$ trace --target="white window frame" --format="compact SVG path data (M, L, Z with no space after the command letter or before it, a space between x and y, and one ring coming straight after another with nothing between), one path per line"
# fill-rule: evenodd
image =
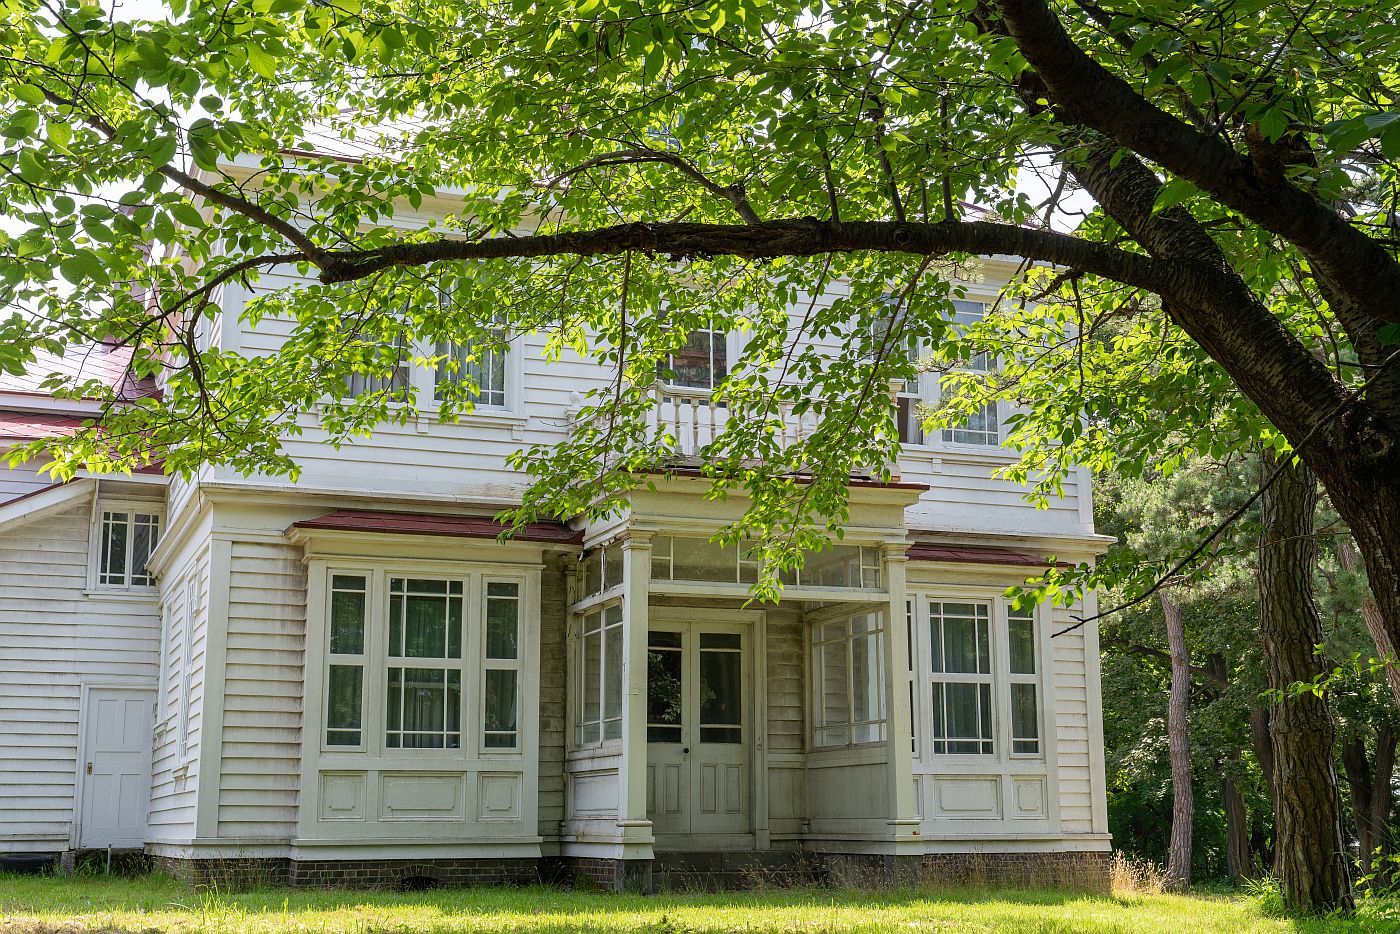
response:
M573 713L570 735L570 747L575 750L596 749L621 745L623 738L621 728L621 712L626 699L625 669L626 665L623 629L627 620L622 598L618 596L597 602L571 615L569 627L569 653L572 671L576 673L570 692L570 703ZM619 678L618 717L608 717L608 701L609 673L607 657L608 634L614 630L622 644L619 656L621 674ZM588 685L586 658L587 642L596 632L599 659L598 692L598 717L587 717ZM600 619L600 628L589 629L589 620L596 615ZM617 736L608 736L608 724L616 721ZM617 621L609 623L609 611L617 611ZM596 734L589 729L596 727Z
M915 759L926 767L938 768L960 764L983 769L999 763L1053 761L1054 717L1047 686L1054 661L1049 642L1053 615L1045 603L1028 610L1014 611L1000 588L911 585L907 591L914 608L911 644L916 703L913 713ZM932 686L935 680L958 680L961 676L932 671L932 631L928 603L986 603L990 608L988 626L990 657L991 711L993 752L989 753L934 752ZM1011 686L1014 682L1035 684L1038 745L1036 752L1015 752L1012 733L1011 706ZM1031 618L1033 627L1035 674L1013 675L1010 671L1009 618L1013 615Z
M149 553L154 554L167 531L165 507L159 502L128 499L113 499L98 497L94 503L90 528L87 589L94 592L113 593L151 594L157 590L158 585L154 576L147 572L150 583L131 583L136 570L132 565L135 519L136 514L154 515L156 522L156 535L155 542ZM102 564L106 546L106 517L110 514L125 514L128 530L127 553L122 583L102 583Z
M722 379L727 378L732 371L736 356L737 344L734 338L735 332L705 326L693 330L687 334L687 342L690 334L704 332L710 334L711 338L708 373L709 385L704 386L692 385L674 381L670 376L676 372L673 362L676 353L668 353L663 365L667 375L662 380L666 393L677 395L708 395L712 393L719 381L715 379L715 347L720 345L724 346L725 360L725 371Z
M811 749L824 751L874 746L885 743L889 732L889 714L886 691L889 615L886 606L861 608L846 607L811 618L808 656L811 674L809 703L810 721L809 741ZM858 639L874 643L876 682L873 695L876 717L856 721L854 644ZM846 718L840 723L826 722L825 691L825 647L841 645L845 661ZM852 619L862 616L876 618L875 629L857 633L852 630ZM841 623L841 636L833 639L824 638L824 629L834 623ZM834 730L844 731L845 741L832 742L824 734ZM874 733L870 738L856 740L856 727L867 727Z
M533 716L527 708L527 691L537 690L523 664L536 651L534 629L538 601L529 570L515 571L477 562L464 566L440 562L407 560L384 564L330 558L315 560L312 578L321 591L316 600L319 631L314 662L321 668L316 682L321 686L315 729L318 735L317 746L322 760L371 756L391 762L419 760L522 759L534 739L529 729ZM460 699L461 744L452 748L408 748L387 746L388 704L388 668L414 667L412 658L389 656L389 582L391 578L459 581L463 583L462 659L423 659L436 667L442 662L461 663L462 681ZM329 654L331 631L331 588L336 575L367 578L367 607L364 638L364 679L362 687L362 742L359 747L328 744L329 668L340 657ZM486 746L484 715L486 582L509 583L517 585L517 660L495 660L516 671L516 726L514 747Z
M522 668L525 594L523 582L514 579L483 576L480 615L482 621L479 649L481 665L478 706L482 712L480 745L483 750L516 752L520 749L523 675ZM487 684L492 671L514 673L515 710L515 729L511 731L489 730L486 722ZM489 649L489 609L492 600L513 600L515 607L515 653L513 658L491 656ZM490 593L493 584L514 586L517 590L514 596ZM512 737L509 746L490 745L488 737L508 734Z
M917 375L911 386L907 383L896 392L897 404L896 417L908 423L897 426L902 436L914 437L917 430L917 439L901 442L905 449L982 453L1000 449L1005 436L1006 409L1001 400L994 400L985 407L995 413L997 424L995 441L977 442L952 440L950 434L963 429L958 427L935 429L931 434L925 431L916 413L920 405L936 406L942 399L942 378L935 372L922 372ZM970 296L966 298L954 299L955 314L966 313L957 305L980 305L984 316L992 307L993 299ZM950 372L986 372L997 370L997 362L987 354L987 363L985 367L965 366ZM907 412L902 416L898 410L898 400L907 400ZM927 352L927 348L919 347L912 351L921 357Z
M503 348L489 348L487 354L502 354L503 384L501 389L502 399L499 403L478 400L472 413L464 413L463 417L468 418L474 415L514 415L522 411L523 381L523 336L518 334L505 339ZM437 395L440 378L441 363L436 362L431 366L415 367L416 388L424 406L435 408L440 402ZM422 347L422 357L436 359L443 351L440 343L430 348ZM506 322L500 314L493 317L493 329L504 331ZM464 370L458 369L452 376L456 382Z

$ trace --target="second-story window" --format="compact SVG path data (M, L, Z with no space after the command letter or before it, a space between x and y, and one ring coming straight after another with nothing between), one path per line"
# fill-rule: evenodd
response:
M447 397L446 386L465 383L475 387L474 396L477 406L504 408L509 405L508 390L508 360L509 354L503 316L497 315L493 319L489 334L490 340L460 342L444 340L437 343L435 353L438 362L436 367L435 398L440 401Z
M684 347L675 353L669 354L661 375L672 386L699 389L712 389L726 377L729 367L727 334L721 330L701 329L690 333Z
M974 445L996 445L1000 443L1000 424L998 402L992 401L982 406L960 425L942 430L943 442ZM986 303L954 299L954 323L959 332L984 319L987 309ZM960 367L963 371L973 373L985 373L995 369L995 360L989 353L984 352L972 356Z
M402 336L392 342L381 342L361 333L352 336L352 347L357 347L362 354L371 360L372 369L351 371L345 378L346 398L353 398L369 394L402 391L406 390L410 383L410 355L407 343ZM379 354L390 355L387 369L381 369Z
M103 588L122 589L154 586L155 580L145 567L159 542L161 520L160 513L149 507L104 507L100 511L100 521L97 531L97 545L96 585Z

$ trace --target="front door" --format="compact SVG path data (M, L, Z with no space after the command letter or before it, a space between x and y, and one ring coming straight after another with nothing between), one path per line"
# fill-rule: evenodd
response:
M749 631L745 626L722 623L671 621L653 620L648 642L648 811L656 835L745 834L752 830L750 735L751 707Z
M150 792L150 765L154 694L150 690L106 687L93 687L87 690L81 715L84 757L80 764L79 789L79 824L76 843L79 848L135 848L145 845L147 808Z

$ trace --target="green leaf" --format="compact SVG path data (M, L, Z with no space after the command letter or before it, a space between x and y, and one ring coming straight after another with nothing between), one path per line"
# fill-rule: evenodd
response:
M13 139L21 139L33 136L40 122L40 114L37 110L22 109L15 112L7 123L3 131L4 136Z
M248 63L253 70L264 78L271 79L277 77L277 60L275 55L269 50L255 44L250 43L246 48Z
M1391 346L1400 345L1400 323L1389 323L1380 328L1377 333L1377 341L1382 346Z

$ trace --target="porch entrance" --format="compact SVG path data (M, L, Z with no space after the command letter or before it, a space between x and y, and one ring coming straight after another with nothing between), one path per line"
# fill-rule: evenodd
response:
M732 842L713 835L740 835L752 832L752 632L744 624L687 619L683 612L658 616L654 607L648 635L647 811L655 835L692 838L672 841L686 846L727 845Z

